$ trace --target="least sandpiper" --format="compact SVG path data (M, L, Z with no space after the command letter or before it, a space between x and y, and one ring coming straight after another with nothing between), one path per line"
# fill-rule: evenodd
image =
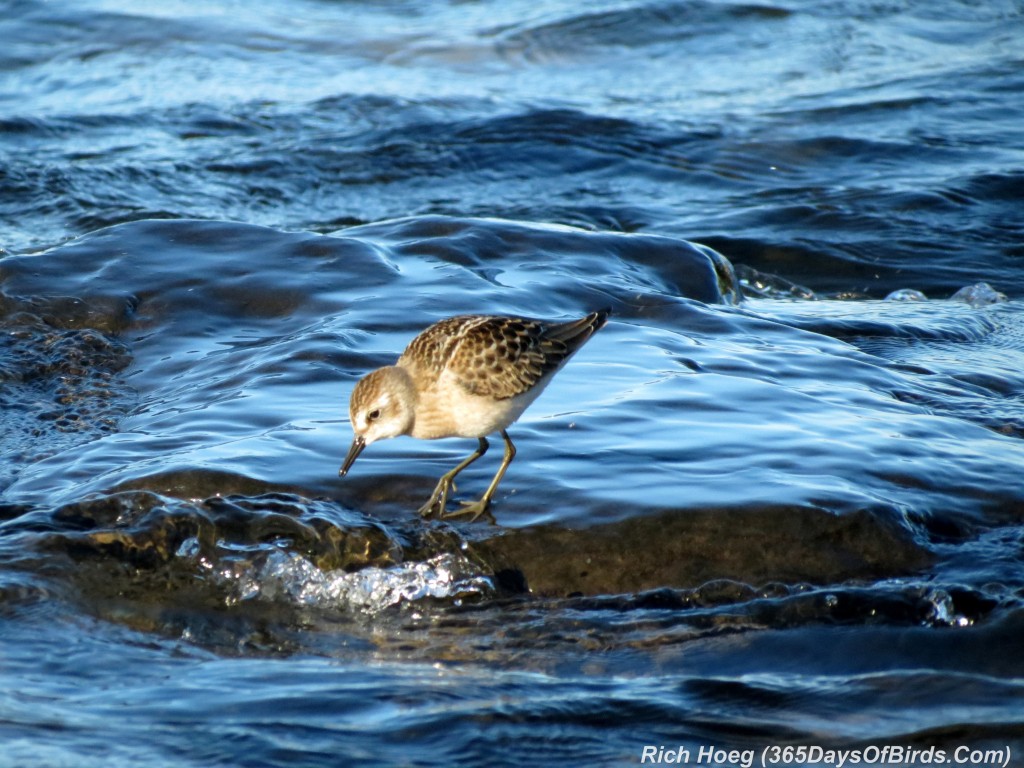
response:
M441 477L432 495L419 511L424 517L436 513L442 517L470 515L472 521L488 511L493 496L516 452L506 430L543 391L556 372L607 321L608 311L598 311L577 320L561 322L512 317L475 315L456 316L434 324L413 339L394 365L376 369L358 382L350 398L350 415L355 437L339 473L344 477L365 447L378 440L406 435L421 439L476 437L480 441L476 451ZM482 498L450 513L445 509L457 475L488 451L486 435L499 431L505 443L504 459Z

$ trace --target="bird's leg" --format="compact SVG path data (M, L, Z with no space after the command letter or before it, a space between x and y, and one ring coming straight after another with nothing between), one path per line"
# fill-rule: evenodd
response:
M478 449L455 467L440 478L431 497L419 510L420 516L428 517L436 511L443 517L449 495L454 487L454 479L458 474L472 463L485 454L489 446L488 442L484 437L480 437Z
M508 467L516 455L516 449L505 430L500 431L505 443L505 448L503 460L496 474L482 498L478 501L470 503L463 503L461 508L446 515L448 517L471 515L470 523L489 512L491 500Z

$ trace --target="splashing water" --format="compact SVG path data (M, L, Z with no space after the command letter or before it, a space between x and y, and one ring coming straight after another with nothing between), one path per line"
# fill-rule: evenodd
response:
M218 564L200 554L198 541L190 538L179 549L178 556L193 559L200 568L209 572L227 592L225 603L230 606L247 601L282 601L311 608L374 615L394 606L433 598L458 604L467 599L483 599L496 593L491 579L475 569L468 559L452 553L443 553L423 562L407 563L387 568L370 566L354 572L323 571L303 556L282 548L261 549L258 553L247 552L244 557L225 556Z

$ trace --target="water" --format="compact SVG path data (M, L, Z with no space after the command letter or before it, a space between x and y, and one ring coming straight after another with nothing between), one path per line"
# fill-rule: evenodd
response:
M1018 3L587 3L222 3L10 2L0 7L0 617L0 765L22 766L638 765L645 746L726 750L717 763L735 765L773 745L859 751L873 764L924 764L927 750L1016 765L1024 751L1024 571L1024 264L1024 8ZM344 481L336 473L348 444L347 395L363 372L389 361L427 324L451 313L489 311L564 318L609 305L614 316L511 431L520 451L496 497L496 524L423 521L415 513L440 474L472 449L471 440L374 444ZM460 495L479 496L497 465L489 454L460 480ZM888 744L920 751L914 761L869 751ZM834 766L823 750L806 763Z

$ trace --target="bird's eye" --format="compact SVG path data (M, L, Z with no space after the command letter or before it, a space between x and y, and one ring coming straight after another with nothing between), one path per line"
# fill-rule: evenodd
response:
M379 408L371 411L367 414L367 420L372 422L380 418L381 414L381 410Z

